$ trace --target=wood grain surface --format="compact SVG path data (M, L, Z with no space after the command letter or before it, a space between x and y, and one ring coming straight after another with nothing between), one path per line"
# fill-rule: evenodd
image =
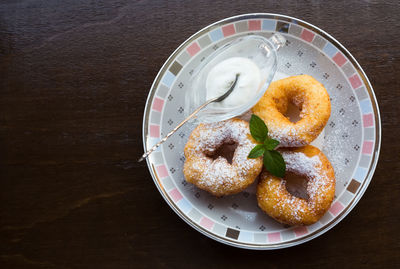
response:
M400 150L399 89L400 69L400 5L398 1L219 1L203 0L199 1L47 0L2 0L0 4L0 268L289 268L293 267L324 268L400 268ZM330 33L356 57L372 83L380 106L383 130L382 150L374 178L362 199L350 214L332 230L312 241L292 248L273 251L252 251L233 248L214 241L198 233L179 218L164 201L155 186L145 164L135 162L142 153L142 119L146 98L153 80L163 63L176 47L196 31L222 18L249 12L265 12L285 14L305 20Z

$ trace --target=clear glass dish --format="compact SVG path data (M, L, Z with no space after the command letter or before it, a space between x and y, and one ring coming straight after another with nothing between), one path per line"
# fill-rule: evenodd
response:
M215 122L229 119L244 113L254 106L263 95L267 89L274 76L277 69L277 50L284 45L286 40L281 34L277 33L268 39L261 36L247 36L238 38L218 49L212 54L194 71L191 83L191 87L186 91L185 100L185 112L187 117L201 105L206 102L206 81L210 70L219 63L227 59L234 57L243 57L251 60L260 68L261 80L257 92L249 101L241 105L234 107L223 107L211 104L199 112L195 120L197 122Z

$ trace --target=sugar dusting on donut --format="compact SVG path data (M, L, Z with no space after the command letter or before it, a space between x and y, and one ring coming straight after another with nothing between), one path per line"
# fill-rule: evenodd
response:
M224 143L237 142L238 144L231 164L239 167L244 170L237 172L242 174L244 173L254 166L255 160L247 158L248 154L255 145L247 137L249 134L248 126L242 122L229 122L231 123L225 121L221 122L207 124L201 130L197 140L195 140L196 146L194 153L201 157L210 159L205 154L211 154L220 146ZM212 162L199 181L199 182L207 186L229 184L234 184L232 178L236 176L225 158L219 157ZM243 176L238 178L243 181ZM227 126L229 128L222 128Z
M269 127L270 131L269 133L270 137L271 137L280 141L280 145L285 147L289 146L298 147L303 146L307 144L307 142L302 140L300 136L300 133L302 133L304 128L303 126L286 126L277 130L278 129L272 128L271 129L271 124Z
M307 178L307 189L308 199L300 198L290 194L286 188L286 180L272 177L267 173L262 173L262 179L258 189L258 196L259 206L271 216L281 222L293 225L308 225L317 221L326 211L329 207L334 195L334 177L332 177L333 171L330 165L327 167L327 161L319 150L315 148L311 146L306 146L298 151L280 150L286 164L286 170L293 173ZM305 152L308 147L308 151L315 149L313 154L307 156ZM319 154L314 152L318 150Z
M329 96L324 86L312 77L307 75L299 75L276 81L270 84L269 88L264 95L252 109L253 112L264 120L268 127L270 132L270 136L280 141L282 146L287 147L298 147L308 145L319 135L329 119L331 111L331 106ZM300 120L296 122L292 122L284 115L290 102L301 109L300 116Z
M244 121L236 119L214 123L204 124L198 125L197 132L193 132L190 138L190 143L191 147L187 147L187 154L196 159L191 165L190 169L185 169L185 174L186 178L192 178L194 174L201 170L201 176L196 178L195 184L199 187L207 190L212 193L217 194L226 189L233 193L237 191L230 191L243 185L249 180L248 174L255 167L261 168L263 162L259 159L249 159L247 157L252 148L256 145L250 138L248 123ZM213 161L210 157L223 143L233 143L237 143L231 164L224 158L220 156Z
M292 152L286 151L281 153L285 161L287 171L295 173L301 175L305 175L309 180L307 187L307 192L309 196L309 199L314 199L316 193L321 191L324 192L323 188L327 186L327 176L325 172L321 169L322 163L318 155L311 157L306 156L303 152Z
M303 175L307 176L308 180L307 187L307 193L310 198L306 200L313 200L317 192L327 184L323 182L326 180L326 175L320 168L322 164L320 159L317 155L312 157L307 156L301 152L284 151L280 153L284 159L286 164L286 168L287 172L292 172L299 175ZM298 221L302 218L300 213L306 213L304 203L308 202L304 199L298 198L295 196L291 196L287 199L283 199L278 202L273 208L280 210L283 214L283 208L289 207L291 216L290 217ZM285 190L286 186L286 181L281 179L281 184L280 188ZM311 203L309 205L313 209L313 204ZM267 185L271 184L270 180Z

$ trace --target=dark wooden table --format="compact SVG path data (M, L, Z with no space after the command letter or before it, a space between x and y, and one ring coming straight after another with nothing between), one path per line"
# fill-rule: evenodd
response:
M85 1L3 0L0 6L0 268L257 268L315 267L356 268L400 268L400 254L400 158L399 82L400 76L400 5L398 1L254 1L250 3L230 1ZM275 251L253 251L237 249L218 243L200 234L183 222L166 204L153 183L145 163L135 162L142 153L142 120L145 102L150 86L159 69L172 51L189 36L208 24L229 16L252 12L267 12L284 14L303 19L326 30L346 46L361 64L375 89L382 115L383 137L380 159L374 178L360 203L339 225L315 240L293 248Z

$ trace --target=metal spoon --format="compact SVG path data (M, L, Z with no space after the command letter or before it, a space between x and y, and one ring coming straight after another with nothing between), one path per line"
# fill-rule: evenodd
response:
M221 96L210 99L200 106L191 114L179 124L170 132L162 139L149 150L145 153L143 155L138 161L139 162L143 161L146 158L163 143L173 134L188 121L194 117L198 112L211 103L216 102L220 102L227 98L231 93L234 89L237 83L240 74L236 74L235 80L232 83L229 89L222 95Z

